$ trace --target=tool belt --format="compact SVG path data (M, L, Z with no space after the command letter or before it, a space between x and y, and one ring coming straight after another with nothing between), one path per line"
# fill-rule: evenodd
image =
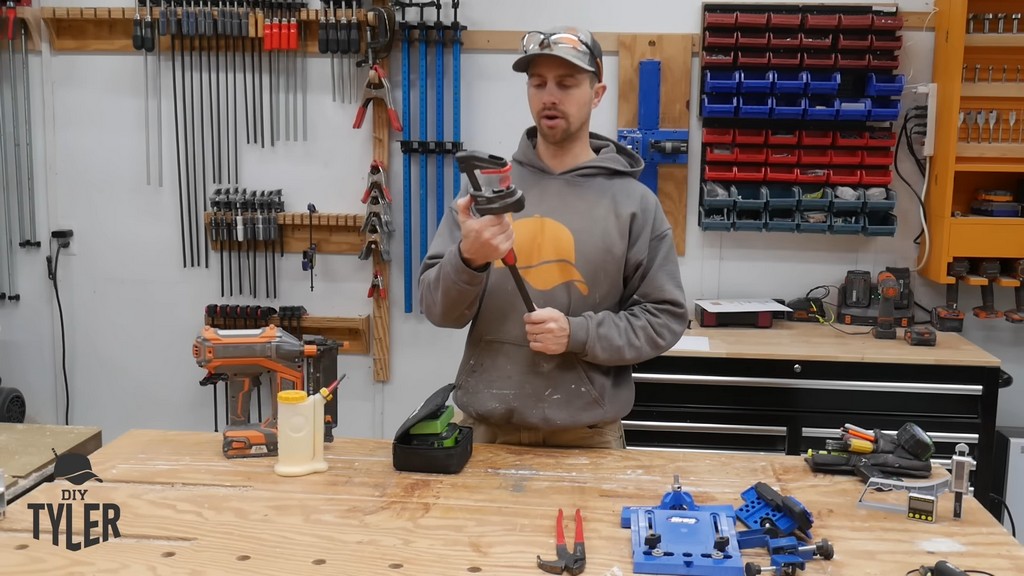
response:
M866 481L870 478L888 476L924 478L930 477L932 466L930 458L932 452L930 439L925 447L902 433L895 435L874 429L871 453L863 453L827 450L823 451L809 450L804 460L814 472L845 473L856 474ZM925 433L912 424L907 423L901 431L912 427L918 430L920 435Z

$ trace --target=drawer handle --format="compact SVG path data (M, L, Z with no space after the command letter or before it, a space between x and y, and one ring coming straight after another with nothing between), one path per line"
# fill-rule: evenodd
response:
M781 378L764 378L675 374L633 373L634 382L680 384L782 388L816 389L893 392L982 395L983 387L979 385L915 383L911 382L877 382L837 380Z

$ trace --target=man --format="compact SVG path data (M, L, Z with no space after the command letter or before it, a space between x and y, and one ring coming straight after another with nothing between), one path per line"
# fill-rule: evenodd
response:
M548 33L530 32L523 37L523 54L512 67L527 74L529 107L536 125L527 129L512 159L512 183L524 193L526 209L515 215L473 217L469 196L463 193L446 213L420 270L421 309L433 324L457 329L471 324L453 398L478 442L577 447L624 447L621 418L631 410L635 394L630 365L657 356L679 341L688 319L671 229L655 195L635 179L643 169L643 159L613 140L590 132L590 115L605 93L601 47L588 31L562 27ZM537 310L528 314L508 271L499 260L514 246L520 270Z

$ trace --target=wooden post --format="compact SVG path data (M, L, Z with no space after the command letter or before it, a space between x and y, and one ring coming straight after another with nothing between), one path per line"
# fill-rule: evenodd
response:
M640 34L634 35L620 34L618 38L619 62L619 95L618 128L634 127L638 125L638 108L639 62L645 59L656 59L661 61L661 96L660 127L664 129L689 129L689 117L691 54L693 35L683 34ZM688 170L686 165L660 165L658 169L658 196L673 231L677 254L681 256L685 254L685 238Z

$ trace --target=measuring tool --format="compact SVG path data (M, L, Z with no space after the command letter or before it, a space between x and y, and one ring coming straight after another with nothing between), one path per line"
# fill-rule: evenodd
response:
M477 216L492 215L501 215L520 212L525 208L525 197L511 182L511 164L501 157L475 151L464 151L456 154L456 160L460 171L466 175L471 186L470 195L473 201L471 209ZM513 247L501 260L509 270L519 293L528 311L533 312L536 308L517 267L517 258ZM498 187L492 188L488 191L484 190L477 174L484 175L497 175L499 179Z

